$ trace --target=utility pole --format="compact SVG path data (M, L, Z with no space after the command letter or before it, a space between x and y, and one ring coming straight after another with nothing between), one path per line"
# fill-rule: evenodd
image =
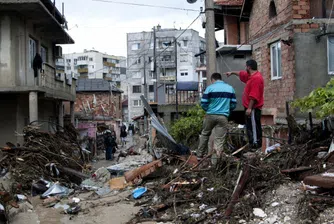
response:
M205 0L205 6L206 26L205 24L206 30L206 55L207 61L206 59L207 82L207 86L211 84L211 76L215 71L216 73L216 50L215 29L215 21L214 8L214 4L213 0Z
M153 76L156 80L155 87L155 98L154 100L157 104L158 100L158 90L159 80L160 82L158 75L157 77L156 64L156 29L154 25L153 30Z
M149 102L148 97L147 85L146 72L146 57L144 54L143 58L144 64L144 75L143 73L144 77L144 95L145 99ZM147 133L148 127L147 118L145 108L144 110L144 132Z
M178 109L179 109L178 106L178 91L177 87L178 79L178 71L177 64L178 66L177 59L177 40L175 37L174 41L175 47L175 64L176 70L175 74L176 88L176 119L178 119L179 112Z

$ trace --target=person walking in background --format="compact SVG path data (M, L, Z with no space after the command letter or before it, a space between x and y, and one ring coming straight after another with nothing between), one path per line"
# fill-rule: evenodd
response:
M126 138L127 136L126 127L124 123L121 127L121 133L120 134L122 146L125 146L126 144Z
M256 150L262 147L262 129L261 120L262 108L264 104L264 82L262 74L258 70L257 62L254 60L248 60L246 63L246 71L233 71L226 73L227 77L234 75L238 76L242 82L246 83L246 84L242 98L242 102L245 109L245 119L247 132L249 143L252 149Z
M213 129L215 128L214 145L215 149L219 155L223 148L224 138L228 128L228 118L232 110L236 108L237 103L235 93L233 87L222 81L222 76L218 73L212 73L211 80L212 84L206 88L206 89L201 100L201 106L206 112L205 118L203 122L203 128L200 137L200 141L199 146L197 151L197 155L198 159L202 159L202 158L208 151L208 145L209 139Z
M104 141L106 149L106 160L112 160L113 158L113 149L118 147L114 137L113 138L112 134L110 130L108 130L105 138Z

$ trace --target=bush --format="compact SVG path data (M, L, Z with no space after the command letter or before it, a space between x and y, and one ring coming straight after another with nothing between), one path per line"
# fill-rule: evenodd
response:
M317 117L319 118L323 118L334 114L334 78L333 78L325 85L327 86L316 89L309 94L310 95L300 99L299 99L293 102L292 105L294 107L298 107L302 112L306 112L306 111L311 109L316 112Z
M198 138L199 135L201 131L204 118L205 114L205 111L199 106L201 105L196 105L187 112L184 117L183 117L172 124L171 129L171 134L177 142L179 142L185 144L189 144L191 140L195 137Z

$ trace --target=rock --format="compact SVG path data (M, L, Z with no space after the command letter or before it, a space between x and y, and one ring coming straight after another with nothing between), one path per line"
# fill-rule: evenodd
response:
M279 205L281 204L278 202L274 202L270 205L273 207L275 207Z
M277 222L278 216L275 215L275 216L268 218L264 221L266 221L266 223L271 224L273 224Z
M258 208L254 208L253 210L253 214L257 217L264 218L267 216L266 214L262 209Z
M284 222L287 222L291 220L292 219L288 216L285 216L284 218Z

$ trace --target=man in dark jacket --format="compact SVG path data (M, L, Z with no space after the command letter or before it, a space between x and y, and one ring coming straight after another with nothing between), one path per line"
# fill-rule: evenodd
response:
M116 148L117 148L117 144L114 137L112 135L110 131L108 131L104 141L105 142L106 152L106 160L112 160L113 158L113 149Z

